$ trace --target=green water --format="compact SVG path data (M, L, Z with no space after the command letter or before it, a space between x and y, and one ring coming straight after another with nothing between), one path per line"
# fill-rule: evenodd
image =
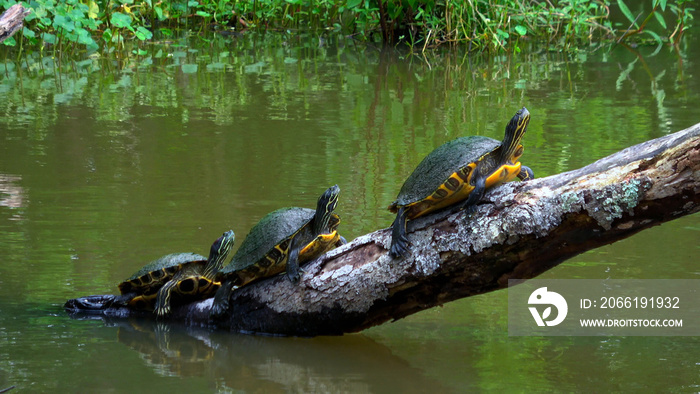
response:
M170 391L317 392L572 391L700 391L700 339L693 337L507 337L507 293L502 291L456 301L359 334L311 339L258 337L171 327L168 333L143 321L71 320L60 307L68 297L116 292L116 284L152 259L171 252L188 251L206 254L209 244L224 231L233 228L241 239L262 215L283 206L313 207L319 194L333 183L341 186L341 232L349 239L390 225L394 217L385 209L419 160L441 143L459 136L477 134L500 139L507 120L523 105L533 114L522 160L541 177L577 168L631 145L674 132L700 122L700 84L698 40L687 36L679 52L641 48L637 54L621 47L573 57L530 50L516 57L470 58L458 52L425 59L328 38L322 47L315 37L289 35L167 42L147 47L148 55L112 64L96 57L71 63L54 72L52 59L0 66L0 359L0 389L14 385L16 392L163 392ZM626 240L580 255L543 274L543 278L699 278L700 216L694 215L650 229Z

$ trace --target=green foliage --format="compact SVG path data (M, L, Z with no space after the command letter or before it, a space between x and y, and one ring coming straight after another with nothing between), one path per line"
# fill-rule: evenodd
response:
M631 23L629 27L620 37L618 41L629 40L634 37L638 37L644 34L651 36L653 43L662 44L667 40L661 36L668 36L670 41L677 45L682 35L691 25L693 19L692 12L694 9L687 6L693 0L676 0L670 5L667 0L652 0L651 5L652 9L640 23L638 23L640 18L646 13L643 10L635 16L634 14L623 0L617 0L617 4L625 17ZM664 14L667 9L674 15L676 20L674 28L672 32L668 34L669 31ZM657 22L661 30L653 30L647 24L653 19ZM640 38L638 42L645 43Z
M93 51L99 47L93 38L93 33L102 23L91 10L91 6L76 0L57 1L53 0L33 0L25 4L34 11L25 17L26 26L23 30L23 38L31 44L37 44L42 40L48 43L60 44L65 43L79 44ZM12 0L0 1L0 7L6 9L18 2Z
M124 47L125 40L133 38L142 41L151 40L154 32L170 38L178 28L200 30L213 27L220 30L241 29L334 29L368 40L378 38L389 44L408 43L411 48L420 50L445 44L467 44L471 50L519 52L522 38L545 39L553 50L568 50L598 42L620 41L641 33L651 37L654 42L661 42L669 36L676 44L693 19L690 0L646 0L643 4L653 7L643 20L630 9L624 0L616 0L616 5L631 24L627 31L617 32L609 19L611 0L570 0L548 1L488 0L199 0L144 1L124 0L31 0L25 4L34 11L26 17L27 26L21 38L32 44L46 43L58 46L60 51L86 48L90 52L102 47L108 51ZM16 0L0 0L0 8L9 8ZM651 19L660 26L653 31L647 24ZM16 41L10 38L4 45L16 45ZM676 23L670 22L669 17L675 17Z

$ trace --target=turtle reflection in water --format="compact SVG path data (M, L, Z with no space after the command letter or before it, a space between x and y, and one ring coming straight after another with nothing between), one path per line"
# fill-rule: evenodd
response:
M117 336L117 341L136 351L146 367L150 368L156 374L172 378L174 376L180 377L199 376L214 359L215 351L208 339L210 331L205 328L183 327L149 319L137 318L130 318L126 319L109 319L110 325L118 327Z
M515 179L527 180L534 178L534 171L518 162L524 150L520 142L529 124L530 114L524 107L515 114L506 127L503 142L481 136L462 137L442 145L426 156L404 183L396 200L388 208L397 215L393 225L390 253L392 257L405 256L408 249L406 226L407 221L448 206L461 203L460 208L473 210L487 189Z
M326 190L318 200L316 210L304 208L283 208L270 213L261 219L252 229L233 258L230 264L223 268L215 278L223 284L215 296L211 311L212 318L218 318L224 315L228 309L231 291L254 281L284 272L292 283L297 283L300 278L300 265L313 259L333 248L347 242L338 234L337 229L340 222L339 216L333 212L338 202L340 188L336 185Z

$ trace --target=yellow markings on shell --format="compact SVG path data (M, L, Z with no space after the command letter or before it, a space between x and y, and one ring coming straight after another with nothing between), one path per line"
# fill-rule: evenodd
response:
M180 293L185 294L193 294L197 291L198 287L198 282L195 277L189 277L184 279L177 283L177 288Z
M177 283L176 288L176 293L187 295L197 295L199 299L207 298L215 293L221 285L221 283L216 281L212 281L204 277L197 276L193 276L184 279Z
M455 204L466 199L474 189L470 182L473 171L476 167L476 163L471 163L453 174L428 197L407 206L408 212L407 219L414 219L426 214ZM487 177L485 183L486 190L488 189L513 180L517 177L521 169L521 163L517 162L514 164L507 164L502 166L492 174ZM519 153L522 154L522 150L518 148Z
M234 286L241 287L258 279L269 277L281 273L285 271L289 256L291 243L291 238L290 238L273 247L265 256L255 263L235 273L237 278L234 282ZM333 248L336 243L340 240L340 236L336 230L329 233L320 234L313 240L307 244L300 250L298 259L300 263L308 262Z
M127 303L130 308L138 310L153 310L155 305L156 297L156 293L145 295L140 295L133 298Z
M255 263L243 269L236 272L238 279L234 281L234 286L243 286L257 279L272 276L285 271L285 269L289 254L289 248L291 244L291 239L288 239L274 246L268 253Z
M476 163L471 163L450 175L446 181L438 187L438 189L429 196L408 206L408 219L413 219L428 213L454 204L467 198L474 188L469 182L474 169L476 168Z
M222 283L215 281L211 281L203 277L192 276L184 279L177 283L175 287L172 291L173 294L190 296L188 302L199 300L211 297L220 287ZM154 311L158 292L152 292L145 294L139 295L128 301L127 305L132 309L139 310ZM196 295L196 298L190 298Z
M118 285L119 290L123 294L145 287L151 286L154 282L162 280L164 278L171 277L181 269L181 265L175 265L177 266L168 267L156 270L153 271L131 280L125 282Z

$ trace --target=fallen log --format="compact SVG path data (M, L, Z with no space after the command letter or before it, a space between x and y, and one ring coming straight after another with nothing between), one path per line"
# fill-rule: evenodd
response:
M333 335L355 332L458 299L507 287L509 279L529 279L582 252L628 237L642 230L682 216L700 211L700 123L691 128L628 148L580 169L526 182L513 182L488 191L473 214L446 210L409 222L410 257L393 259L388 256L391 229L384 229L362 236L308 264L300 283L295 286L283 276L267 279L234 291L228 315L215 325L230 331L302 336ZM174 308L171 319L192 326L211 326L208 314L212 299ZM125 308L107 307L98 312L103 315L128 316L136 313ZM75 311L75 299L67 302L67 309Z
M25 8L20 4L15 4L6 10L0 17L0 43L14 35L17 31L23 27L23 21L25 17L31 10Z

